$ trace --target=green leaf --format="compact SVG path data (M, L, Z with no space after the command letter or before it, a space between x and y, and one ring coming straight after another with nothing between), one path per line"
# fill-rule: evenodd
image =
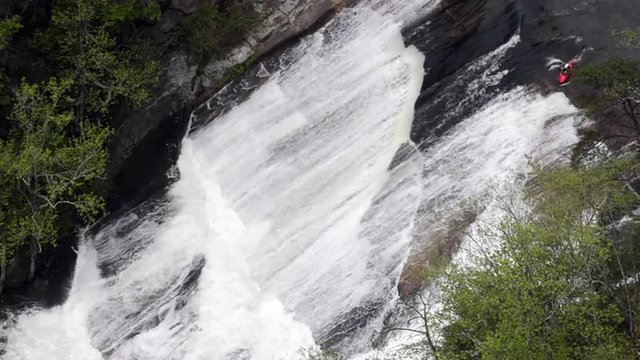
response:
M23 27L21 23L20 24L21 19L18 15L7 19L0 20L0 50L4 49L8 46L9 42L9 38L14 34L21 30Z

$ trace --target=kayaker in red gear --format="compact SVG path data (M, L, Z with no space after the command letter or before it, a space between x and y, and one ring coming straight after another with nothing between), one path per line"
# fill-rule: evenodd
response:
M559 78L559 84L562 85L567 84L571 79L573 75L573 70L575 62L572 59L568 62L562 67Z

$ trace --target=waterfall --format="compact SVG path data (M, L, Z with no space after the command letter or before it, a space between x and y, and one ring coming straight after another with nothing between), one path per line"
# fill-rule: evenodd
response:
M333 337L332 329L364 304L384 304L391 296L411 239L411 228L420 197L421 155L409 141L413 109L423 79L422 54L404 45L399 26L390 15L362 7L346 10L287 54L292 60L275 73L245 101L184 139L178 166L180 178L163 198L151 200L110 224L82 245L70 299L59 308L23 314L9 331L7 357L13 359L99 359L293 359L300 349L314 346L315 340Z
M526 171L527 155L534 155L545 162L556 160L575 140L573 126L577 112L562 94L540 95L534 87L517 87L499 94L485 89L495 88L509 71L500 66L508 51L520 42L517 35L464 70L457 84L469 91L468 102L487 103L463 119L454 110L443 119L458 124L420 150L410 139L415 104L422 88L424 55L404 43L401 26L425 16L439 2L424 0L390 5L383 1L371 0L341 11L333 20L283 54L278 68L260 73L265 80L250 95L225 112L199 112L198 126L185 137L177 166L180 176L167 193L156 196L107 224L99 232L82 236L73 283L66 303L50 310L29 309L5 325L6 359L127 360L297 359L300 350L327 343L351 355L370 350L368 339L395 301L397 281L411 251L428 239L429 218L463 198L484 192L493 181L506 182Z

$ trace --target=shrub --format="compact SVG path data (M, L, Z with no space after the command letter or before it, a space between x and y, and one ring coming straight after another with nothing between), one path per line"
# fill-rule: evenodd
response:
M56 244L59 233L58 223L60 211L72 209L85 221L91 221L104 210L104 201L92 192L92 185L103 176L109 158L105 146L111 131L91 121L76 122L76 115L69 105L73 102L69 95L75 84L72 79L54 79L44 84L29 84L23 82L16 97L11 119L12 126L8 139L0 142L0 255L0 264L6 264L19 248L34 242L41 246L47 244Z
M193 52L197 56L198 60L201 64L229 49L241 43L249 32L259 25L260 21L259 16L252 10L246 8L237 1L233 1L229 5L222 9L214 5L209 5L188 17L182 25L179 35L179 39L187 45L189 51Z
M454 267L447 273L444 288L444 308L442 315L448 325L444 329L440 357L446 359L621 359L632 358L631 344L621 326L625 319L612 290L618 289L617 280L611 277L611 267L614 257L611 238L607 235L606 226L620 217L616 212L629 213L638 203L638 199L628 187L628 182L638 174L639 165L636 159L624 160L612 160L591 168L561 168L550 170L536 168L533 184L526 190L529 212L518 217L510 216L501 224L486 233L496 234L501 248L490 253L479 250L473 267Z
M8 46L8 40L10 36L22 29L22 25L18 16L14 16L4 20L0 20L0 50L2 50Z

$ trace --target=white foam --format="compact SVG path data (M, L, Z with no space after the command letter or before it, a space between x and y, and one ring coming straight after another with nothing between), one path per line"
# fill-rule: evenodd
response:
M427 151L425 167L425 193L430 194L430 200L437 203L439 199L452 196L461 197L474 197L485 191L489 184L497 185L506 183L527 170L529 156L547 163L560 158L577 139L574 123L581 120L577 110L562 93L555 93L548 96L541 95L533 90L522 87L518 87L495 98L473 116L459 124Z
M254 93L248 101L215 121L193 139L194 158L202 165L203 177L216 182L230 207L234 209L245 228L245 235L233 237L244 253L251 273L261 291L281 300L285 308L317 332L321 332L341 315L366 300L387 297L392 284L389 271L395 271L410 239L408 229L418 201L417 166L396 170L397 178L391 177L387 169L399 146L408 141L414 103L422 82L422 56L414 49L405 49L398 25L372 11L352 15L345 11L330 27L331 33L318 33L299 49L301 55L297 61ZM385 228L386 222L375 224L384 230L372 234L366 215L383 211L393 211L392 224ZM389 192L388 200L380 205L372 204L380 192ZM337 43L326 40L337 32L344 34ZM391 203L394 198L405 198L407 193L414 194L404 203ZM370 260L385 250L389 250L376 264Z
M104 296L102 289L102 284L96 264L96 253L90 246L82 245L78 251L78 259L71 292L68 301L63 305L44 311L33 310L21 315L14 327L8 333L5 359L17 360L69 358L88 360L101 360L102 356L96 349L91 346L88 335L87 318L95 299Z
M547 96L539 95L534 88L518 87L496 97L468 118L462 121L425 152L423 183L423 199L416 238L418 246L424 245L421 241L428 242L441 216L455 215L460 202L469 199L478 199L486 208L471 228L471 232L487 223L498 224L504 214L503 207L506 198L517 202L523 181L515 181L527 175L529 159L545 164L566 160L568 151L577 140L576 125L583 120L578 111L563 93L555 93ZM420 344L423 339L421 335L409 332L398 331L393 333L385 347L378 351L367 351L352 358L358 360L383 356L422 359L424 352L403 351L407 346ZM480 245L485 252L497 246L494 239L483 238L484 234L473 233L474 242L467 238L463 243L461 249L453 258L456 263L470 266L472 254L476 254ZM433 309L437 308L437 289L431 288L425 290L426 296L436 294L436 299L428 303ZM420 331L422 325L419 320L402 326Z
M439 6L441 2L440 0L424 0L402 1L372 0L363 0L358 3L358 7L372 8L390 15L394 18L395 21L401 23L405 26L412 24L418 20L434 11Z

